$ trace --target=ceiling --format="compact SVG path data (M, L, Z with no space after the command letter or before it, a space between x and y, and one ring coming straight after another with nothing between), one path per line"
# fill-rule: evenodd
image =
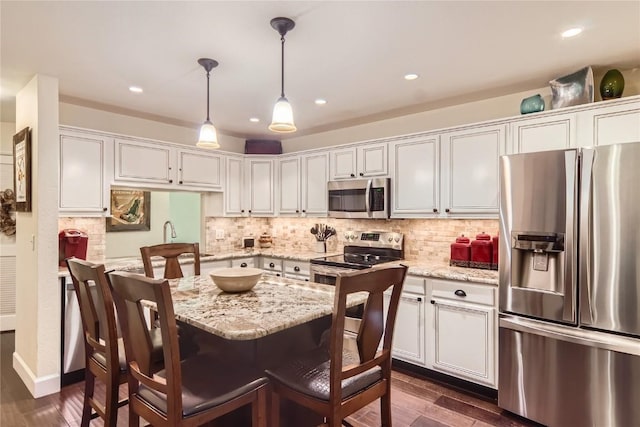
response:
M402 114L546 86L549 80L572 72L586 65L627 69L640 66L640 1L469 2L447 1L292 1L200 1L139 2L129 1L39 1L0 1L1 34L0 73L2 121L15 121L15 94L37 73L58 77L62 101L198 128L206 116L206 74L196 59L209 56L221 63L211 73L211 119L220 132L239 137L281 139L287 136L267 131L273 106L280 93L280 35L268 24L274 16L292 17L297 26L285 37L285 93L293 107L298 132L289 136L297 136ZM575 38L563 39L559 33L577 25L585 30ZM406 81L402 77L408 72L420 74L418 80ZM144 88L142 95L129 92L130 84ZM328 100L325 106L314 105L316 97ZM249 117L259 117L260 123L250 123Z

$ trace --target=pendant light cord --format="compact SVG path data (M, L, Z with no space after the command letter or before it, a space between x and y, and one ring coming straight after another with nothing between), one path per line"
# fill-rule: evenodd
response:
M210 73L211 72L207 71L207 116L206 120L209 121L210 121L209 108L210 99L209 98L209 90L210 82L209 84L210 77Z
M284 89L284 49L285 39L283 34L281 37L281 97L285 98Z

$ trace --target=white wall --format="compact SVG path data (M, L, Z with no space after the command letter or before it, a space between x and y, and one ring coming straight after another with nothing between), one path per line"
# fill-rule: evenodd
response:
M58 283L57 227L58 223L58 164L56 160L59 156L58 129L58 79L37 74L16 96L16 129L32 128L32 212L17 212L16 324L15 351L13 357L13 366L29 390L36 397L59 391L60 351L60 290Z
M127 135L195 146L199 133L199 127L191 128L120 114L68 103L60 102L60 124ZM221 150L240 153L244 153L244 139L234 137L218 133L218 138L221 146Z
M0 122L0 154L12 155L13 151L13 136L16 132L16 124L13 122Z

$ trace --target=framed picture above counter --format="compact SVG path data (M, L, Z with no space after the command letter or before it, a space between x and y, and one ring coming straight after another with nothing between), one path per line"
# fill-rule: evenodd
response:
M112 189L110 195L110 208L111 216L106 219L106 232L132 231L150 231L150 192L137 189Z

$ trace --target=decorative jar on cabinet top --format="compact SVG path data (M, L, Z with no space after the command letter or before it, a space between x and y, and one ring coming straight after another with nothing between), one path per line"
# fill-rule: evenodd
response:
M491 236L483 232L477 235L475 240L471 241L471 259L470 266L477 268L491 269L493 258Z
M600 86L600 93L603 100L607 100L611 99L620 98L623 92L625 83L624 78L622 74L619 70L615 69L611 69L606 72L601 81Z
M470 239L462 235L456 239L455 243L451 243L450 265L454 266L465 267L469 267L471 256L471 252Z
M540 94L537 94L530 97L523 99L520 106L520 110L521 114L528 114L530 113L544 111L545 107L545 102Z

